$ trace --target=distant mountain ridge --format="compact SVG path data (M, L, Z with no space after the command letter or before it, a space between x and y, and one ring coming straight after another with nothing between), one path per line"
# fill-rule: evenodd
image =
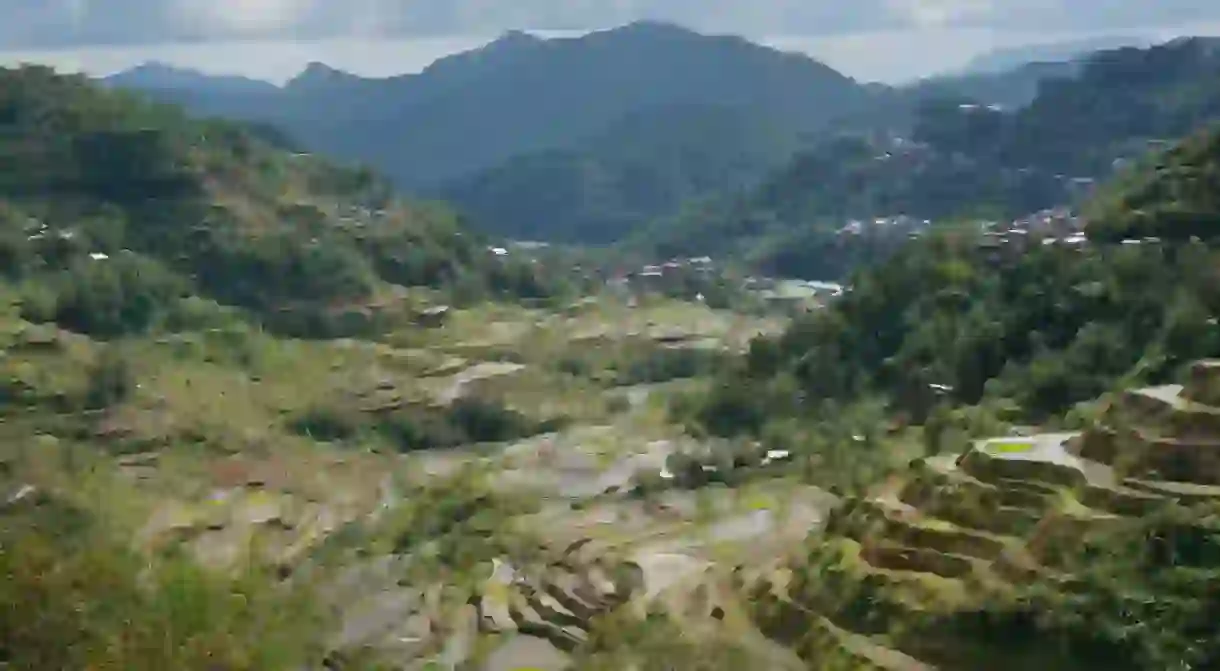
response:
M685 202L716 193L752 185L773 168L782 164L803 141L797 132L770 123L738 108L709 105L671 105L632 112L570 148L533 152L514 156L500 165L451 182L436 192L441 198L456 204L477 225L494 226L496 233L516 238L600 244L617 241L653 218L679 210Z
M274 124L304 149L377 168L404 190L453 202L478 227L496 235L577 243L614 243L643 230L658 233L655 221L703 219L707 207L689 207L704 201L733 201L781 171L793 156L841 135L861 136L837 167L820 160L793 163L791 171L822 177L791 181L805 191L778 198L797 216L877 216L903 212L936 218L952 212L965 191L1001 199L1000 210L1054 200L1062 174L1092 175L1113 158L1109 138L1154 133L1154 127L1130 133L1109 124L1137 123L1157 94L1149 90L1120 96L1109 78L1079 82L1084 71L1109 72L1125 63L1154 79L1158 72L1174 78L1163 90L1192 82L1198 73L1172 71L1173 50L1151 51L1167 62L1143 61L1140 49L1127 48L1063 60L1036 61L998 73L938 77L901 88L857 82L806 56L781 52L737 37L703 35L669 24L644 22L573 38L545 39L513 31L480 48L441 59L418 74L369 79L314 62L283 87L147 68L111 77L110 84L138 89L205 114ZM875 163L873 155L889 151L876 138L909 137L918 131L937 135L933 151L912 162ZM1091 118L1069 133L1058 135L1056 108ZM996 106L959 127L958 104ZM659 237L675 243L703 234L686 224ZM735 228L736 206L715 214L719 228ZM1160 121L1178 129L1191 121L1159 115ZM1123 85L1156 85L1142 74ZM948 115L928 117L928 109L948 110ZM720 248L712 238L697 246ZM1092 93L1072 94L1079 85Z
M844 249L836 232L850 219L867 220L902 215L921 219L946 220L966 216L1004 221L1049 207L1069 204L1100 181L1144 159L1149 152L1220 121L1220 40L1192 37L1145 49L1131 47L1097 53L1085 59L1075 75L1044 79L1033 102L1014 109L992 108L961 98L932 98L921 105L913 133L906 137L875 140L848 138L820 145L798 156L757 188L684 211L680 216L660 220L638 230L627 244L663 256L700 255L746 258L755 266L805 278L833 279L851 271L859 245ZM1188 211L1158 215L1176 222L1183 228L1211 225L1213 221ZM1109 216L1119 233L1148 227L1135 216ZM1138 193L1145 201L1159 196L1163 182L1152 180ZM1195 181L1201 201L1211 197L1202 175ZM894 245L881 244L874 251L890 253ZM1189 160L1174 175L1189 173Z
M1062 63L1077 60L1091 53L1128 47L1146 48L1153 44L1154 40L1141 37L1111 35L993 49L977 55L958 71L948 74L957 76L966 75L995 74L1018 68L1030 63Z
M1049 79L1070 79L1079 75L1084 65L1081 59L1064 61L1042 61L1025 63L1015 68L993 73L974 73L936 76L921 81L903 89L918 99L929 100L940 98L968 98L983 104L996 105L1008 108L1018 108L1027 105L1035 100L1042 82Z
M280 88L266 81L236 75L210 75L194 69L175 66L158 61L151 61L121 72L102 80L113 87L152 90L160 89L179 90L201 90L251 95L272 95Z
M403 188L426 189L483 170L523 153L567 147L640 110L678 105L708 105L743 108L781 129L812 132L837 119L848 118L871 103L872 95L854 80L809 57L781 52L737 37L703 35L666 23L640 22L575 38L542 39L514 31L479 49L444 58L417 74L370 80L314 63L280 90L236 92L199 85L169 91L124 74L109 80L206 112L276 123L314 150L377 167Z

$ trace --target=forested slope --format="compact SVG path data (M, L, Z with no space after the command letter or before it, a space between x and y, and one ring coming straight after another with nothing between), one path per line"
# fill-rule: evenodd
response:
M144 102L122 92L104 91L83 80L34 67L0 71L0 253L6 278L28 294L24 309L85 333L112 334L141 330L173 314L180 298L194 294L250 311L268 324L304 333L338 328L340 312L356 323L397 285L457 291L470 298L486 295L544 297L551 291L527 265L495 259L479 236L464 231L456 216L444 207L396 200L388 186L369 172L336 168L322 160L277 149L246 129L226 122L191 121L176 109Z
M849 220L902 215L939 221L966 218L1006 220L1047 208L1078 203L1095 185L1122 174L1145 158L1220 118L1220 54L1213 40L1195 37L1146 49L1128 48L1094 54L1082 63L1079 74L1042 80L1037 97L1026 107L996 110L960 95L922 100L909 138L846 138L822 144L798 156L755 189L687 209L683 214L655 222L637 235L631 245L667 254L709 253L742 256L769 270L813 279L840 276L852 267L842 260L883 258L896 244L868 252L869 243L844 251L832 235Z
M1215 318L1220 314L1220 286L1214 269L1220 255L1212 245L1211 227L1220 223L1220 214L1207 181L1220 164L1219 130L1193 137L1136 173L1106 188L1092 206L1088 245L1041 244L995 249L973 228L950 228L905 246L887 261L858 271L850 277L851 290L825 310L813 313L776 340L757 340L743 368L712 394L702 414L704 422L718 432L757 431L776 418L800 416L827 407L880 396L898 414L920 423L939 406L987 405L1011 417L1035 421L1057 416L1123 382L1171 380L1188 361L1220 354ZM1161 234L1161 240L1118 240L1116 236Z

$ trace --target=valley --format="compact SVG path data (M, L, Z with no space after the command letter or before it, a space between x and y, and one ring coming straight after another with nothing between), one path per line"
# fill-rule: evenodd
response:
M228 572L254 559L336 587L330 605L340 614L333 644L340 649L369 647L401 669L487 658L485 669L547 666L586 640L595 618L628 602L638 607L678 599L729 557L763 556L772 549L799 544L835 498L798 482L776 481L736 490L636 494L639 476L664 473L672 455L708 447L668 420L665 401L698 378L616 387L613 367L682 350L680 337L737 352L750 338L782 329L783 319L747 317L660 298L636 307L610 297L580 304L568 315L507 307L454 310L444 325L423 333L384 336L384 342L340 341L321 343L280 341L245 335L246 365L224 360L235 335L198 333L122 345L140 364L130 398L107 409L88 441L48 432L33 443L9 442L4 459L9 513L35 503L86 469L93 487L64 494L130 530L142 551L185 551L205 567ZM292 417L310 409L352 407L360 424L402 403L454 408L470 398L541 420L563 418L559 429L504 444L398 453L393 445L357 435L323 441L316 429L294 432ZM451 549L425 537L418 548L381 547L371 539L411 533L414 510L420 496L515 502L486 512L470 511L472 527L453 532ZM4 365L14 372L61 358L65 365L101 345L19 321L10 323ZM9 413L3 423L9 434L31 430ZM108 445L113 457L93 451L86 443ZM433 524L453 523L442 514Z
M517 33L404 78L370 81L316 64L284 88L143 71L103 84L34 66L0 70L0 668L216 671L839 670L1208 669L1220 664L1216 511L1220 511L1220 247L1220 135L1215 41L1192 39L1071 57L1031 85L1031 70L974 73L903 88L862 85L813 60L666 24L644 22L579 38L544 40ZM1024 81L1012 108L964 96L1005 87ZM176 85L138 96L142 76ZM409 195L440 191L459 208Z

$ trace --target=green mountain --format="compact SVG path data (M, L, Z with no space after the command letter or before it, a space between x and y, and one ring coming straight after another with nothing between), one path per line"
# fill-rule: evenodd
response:
M595 296L559 307L473 299L554 295L543 256L518 264L519 249L493 250L445 209L395 200L375 177L277 148L239 124L204 121L38 68L0 71L0 625L0 658L15 669L257 670L425 668L736 669L1148 670L1217 668L1217 632L1220 361L1220 286L1216 281L1220 129L1206 130L1108 184L1089 205L1088 244L996 244L972 226L944 227L855 272L841 297L791 323L654 297ZM865 156L850 142L832 145L820 171ZM784 218L799 216L808 203L759 191ZM448 311L398 315L468 296ZM783 193L817 188L818 180L784 186Z
M109 336L141 331L178 314L184 297L195 295L251 312L268 325L306 334L376 319L381 307L402 304L392 298L397 287L427 287L474 296L493 293L541 297L549 291L528 266L496 260L479 237L464 231L454 213L434 205L406 203L393 198L390 187L366 171L342 170L316 158L280 150L245 128L228 123L193 121L174 108L139 101L129 94L100 90L81 78L59 76L41 67L0 72L4 84L0 107L0 245L5 277L33 293L24 308L80 332Z
M873 396L884 397L894 412L923 423L935 406L987 406L1034 423L1060 414L1109 390L1118 381L1166 382L1192 360L1220 355L1220 343L1211 324L1220 310L1220 295L1210 273L1218 256L1207 233L1216 222L1220 205L1207 189L1220 163L1220 131L1210 131L1188 141L1102 192L1089 207L1089 245L1045 244L994 246L974 227L950 227L904 246L886 261L851 275L851 290L831 306L796 325L778 340L755 342L741 380L726 383L713 397L703 418L714 427L736 430L759 428L760 418L817 413L817 409ZM1130 240L1124 236L1161 234L1162 240ZM728 411L739 400L755 410ZM743 416L756 418L746 423L731 418Z
M827 142L804 152L753 190L690 208L676 217L660 220L637 234L630 246L655 250L666 256L695 254L732 255L768 269L804 277L831 278L845 273L857 259L879 258L874 252L893 249L900 240L871 241L845 252L834 233L850 220L905 215L921 220L944 220L966 217L1009 219L1050 207L1074 203L1098 181L1114 175L1168 140L1182 137L1220 117L1220 53L1212 40L1191 38L1143 50L1132 48L1094 54L1074 76L1043 80L1036 98L1027 106L1014 109L993 108L962 97L927 99L920 103L910 137L848 138Z
M514 408L477 386L464 367L475 351L443 352L429 343L450 341L445 309L529 313L516 299L558 296L543 265L497 253L444 207L398 200L375 176L276 148L239 124L191 119L179 111L39 67L0 70L0 568L0 657L13 668L232 669L323 669L332 650L364 646L331 639L345 631L333 607L318 596L326 580L321 552L309 555L309 578L289 581L290 565L378 510L387 513L402 451L512 439L553 430L563 422L556 409ZM389 535L401 554L424 538L488 538L487 517L461 523L473 507L504 513L515 509L485 489L463 487L465 502L444 484L433 502L403 493L433 518L414 517ZM447 568L468 551L429 546Z
M1220 152L1220 134L1201 132L1148 162L1146 168L1125 176L1122 189L1115 189L1097 202L1088 215L1098 223L1094 227L1094 237L1110 240L1155 237L1178 241L1197 238L1211 242L1217 238L1215 213L1220 207L1220 169L1215 158Z
M370 80L314 63L282 89L238 78L215 78L153 64L111 77L109 85L139 90L203 114L256 120L276 126L302 145L334 157L370 165L388 174L399 186L455 202L483 229L516 237L599 243L618 241L649 220L674 215L687 203L752 187L819 136L874 128L910 132L919 104L944 98L967 99L1018 107L1034 98L1040 82L1053 76L1075 76L1078 63L1031 63L1011 71L932 79L904 89L860 85L807 58L773 51L738 38L704 36L665 24L641 23L573 39L544 40L515 31L480 49L442 59L417 75Z
M187 86L174 90L143 84L138 77L121 77L118 83L148 90L164 99L200 105L212 113L275 122L312 150L374 166L403 188L430 188L494 166L525 152L570 148L640 110L678 106L720 106L745 110L757 119L785 131L817 130L834 119L848 117L871 98L863 87L817 61L755 45L741 38L704 36L672 25L645 22L571 39L541 39L513 32L480 49L439 60L419 74L370 80L313 64L279 91L199 100L201 87Z
M765 123L748 111L715 106L680 106L641 110L570 149L520 154L495 167L457 181L438 192L442 198L457 203L476 220L488 219L498 232L518 237L596 243L618 241L651 219L674 216L687 205L756 185L794 153L817 143L819 136ZM1084 66L1081 62L1029 63L1003 72L940 77L899 89L872 86L873 103L849 124L836 123L832 132L841 133L873 127L909 133L921 104L944 99L967 100L1014 109L1030 104L1044 80L1074 78ZM919 166L936 177L911 181L910 189L938 199L937 188L951 180L962 192L997 197L997 190L1036 189L1038 185L1014 185L1015 180L976 180L970 170L936 166ZM844 182L862 179L859 163L887 150L861 141L840 175L821 167L819 179L809 179L802 197L814 201L833 194L860 190ZM841 207L849 210L861 197L847 194ZM833 155L833 150L816 157L807 155L798 161L823 161ZM766 190L773 195L784 186L771 185ZM793 166L792 171L808 172L809 166ZM653 229L649 234L666 236L668 232ZM891 198L900 200L909 196L894 194Z
M1148 39L1131 36L1101 36L1081 39L1036 44L1014 47L993 49L973 57L956 75L995 74L1014 69L1028 63L1071 62L1098 51L1113 50L1128 47L1148 47L1150 43Z
M924 101L940 99L966 99L982 104L1014 109L1026 106L1035 100L1044 80L1073 78L1079 75L1089 54L1085 54L1076 60L1024 62L1011 68L998 71L937 76L922 80L916 84L904 87L903 91L908 95Z
M1147 143L1177 140L1220 116L1220 90L1214 84L1220 69L1220 51L1216 40L1205 38L1181 39L1148 49L1129 48L1100 52L1087 60L1079 78L1046 80L1035 99L1028 107L1009 113L950 105L925 111L915 137L947 151L959 151L977 159L1012 168L1030 167L1078 176L1105 176L1116 159L1139 157L1147 150Z
M675 211L690 200L752 184L773 167L781 164L801 141L796 132L778 128L741 109L713 106L678 105L661 109L644 109L632 113L570 149L521 154L494 168L463 179L442 189L438 196L455 204L476 223L499 234L522 239L602 244L618 240L644 221Z

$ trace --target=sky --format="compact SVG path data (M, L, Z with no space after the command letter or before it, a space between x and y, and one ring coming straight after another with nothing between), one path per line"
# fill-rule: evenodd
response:
M1220 2L1207 0L209 0L0 0L0 62L31 60L103 75L153 58L217 73L243 74L282 82L312 60L364 74L383 75L417 71L438 57L478 46L510 28L565 34L614 26L640 19L669 20L704 32L741 34L760 42L809 54L859 79L895 82L949 69L990 48L1116 33L1146 37L1220 33Z

